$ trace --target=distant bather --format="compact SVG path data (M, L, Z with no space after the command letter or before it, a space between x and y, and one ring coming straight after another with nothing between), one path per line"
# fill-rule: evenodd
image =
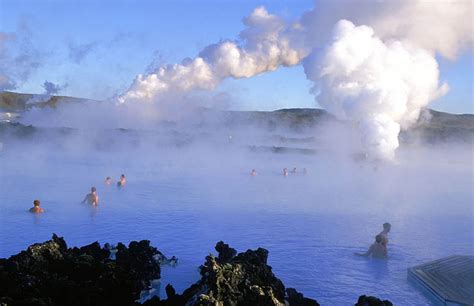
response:
M119 181L117 182L117 186L120 187L122 187L126 185L126 179L124 174L123 173L120 177Z
M84 200L81 202L83 203L87 202L88 204L96 206L99 202L99 198L96 191L96 187L91 187L91 192L85 196Z
M44 209L40 207L40 201L38 200L34 200L33 204L35 205L33 207L29 209L29 212L34 213L43 213L44 211Z
M375 237L376 241L370 246L367 252L363 253L356 253L354 254L361 256L365 256L380 259L386 259L388 256L387 248L385 244L383 243L384 239L382 235L380 234Z

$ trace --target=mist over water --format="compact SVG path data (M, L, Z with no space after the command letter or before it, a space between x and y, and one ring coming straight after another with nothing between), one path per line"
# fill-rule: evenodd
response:
M180 292L198 279L198 269L217 241L222 240L241 251L262 246L270 251L269 263L287 287L293 287L324 304L352 304L361 293L375 295L398 304L426 305L430 301L406 280L406 268L448 255L474 253L472 145L448 143L438 145L406 144L398 148L394 162L356 161L352 155L360 150L348 127L336 121L302 129L291 129L278 125L272 128L251 124L225 125L222 116L210 113L194 113L193 119L174 122L161 122L153 127L142 122L139 130L118 130L108 121L99 123L100 127L85 124L79 129L60 128L53 123L30 135L12 134L2 139L4 145L0 155L0 196L1 210L0 257L9 257L33 243L49 239L53 232L65 237L69 245L84 245L96 240L102 243L147 239L166 255L180 258L177 268L164 267L161 290L169 282ZM368 248L385 221L392 224L388 261L367 260L353 255ZM97 186L100 202L97 208L79 203L92 186ZM122 189L102 183L108 175L116 180L124 172L129 183ZM40 199L46 213L37 216L26 213L34 199ZM290 171L296 166L298 173L284 177L281 170L285 167ZM250 176L251 169L256 169L258 176Z

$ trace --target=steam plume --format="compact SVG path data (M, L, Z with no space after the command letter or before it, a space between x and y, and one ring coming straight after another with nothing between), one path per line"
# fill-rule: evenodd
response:
M197 89L212 90L226 78L249 78L258 74L276 70L281 66L299 65L303 60L307 78L314 82L314 92L320 105L341 119L351 121L361 133L361 140L367 152L378 158L392 158L399 144L398 135L401 129L407 128L417 120L421 109L448 90L447 84L439 85L439 71L435 56L439 55L452 59L473 45L472 21L472 1L452 0L439 1L413 0L386 1L344 0L335 2L315 2L315 8L303 14L298 22L288 23L259 6L244 21L245 29L240 33L238 41L226 40L207 46L195 58L183 60L180 64L163 65L149 73L138 75L128 90L117 99L122 103L133 101L159 101L162 106L167 98ZM335 32L330 31L337 22ZM357 27L353 23L367 25Z
M335 27L332 40L322 56L312 56L305 61L304 66L308 78L316 83L313 89L320 104L330 112L341 119L350 121L360 130L362 143L367 151L377 158L392 158L396 149L399 145L398 136L401 128L407 128L418 119L421 108L447 91L447 83L440 86L438 80L439 72L437 62L430 52L400 41L384 42L374 35L373 28L366 26L356 26L348 20L341 20Z
M145 75L138 75L128 91L119 98L120 102L137 100L154 101L158 96L171 92L182 92L198 89L213 89L224 79L229 77L238 78L248 78L264 72L276 70L280 66L290 66L298 64L306 54L302 49L293 47L290 40L293 31L298 29L290 29L282 19L267 12L264 7L258 7L243 21L247 28L240 33L241 43L228 40L204 48L196 58L183 60L181 64L163 66L152 73Z
M357 24L363 24L372 27L379 37L383 40L398 40L412 44L429 51L438 53L446 58L453 59L460 53L472 48L473 42L473 31L472 24L473 2L468 0L446 0L440 1L418 0L389 0L383 1L361 0L343 0L341 1L328 1L316 2L314 8L304 14L301 19L301 24L305 27L306 42L311 48L324 46L331 37L331 29L340 19L345 19Z

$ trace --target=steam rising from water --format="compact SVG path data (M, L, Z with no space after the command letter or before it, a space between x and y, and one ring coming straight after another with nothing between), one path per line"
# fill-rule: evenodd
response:
M129 101L157 101L163 104L169 94L186 92L198 89L213 90L226 78L247 78L285 66L297 65L303 60L307 78L314 82L314 92L318 103L340 119L352 122L360 132L360 139L365 151L376 158L392 159L399 145L398 136L400 129L406 129L418 119L421 109L448 91L448 84L438 85L439 72L434 53L453 59L461 51L471 46L473 39L470 23L472 11L471 4L467 1L430 2L426 1L390 1L378 3L349 0L343 4L317 3L314 9L304 14L298 22L288 23L276 16L268 13L263 6L255 9L244 21L246 29L240 33L241 43L227 40L207 47L194 59L186 59L180 64L163 66L150 74L137 76L130 89L118 99L122 103ZM348 18L366 26L356 26L350 21L342 20L337 23L332 38L329 31L337 21L344 18ZM321 55L319 49L325 45L326 52Z
M343 3L317 2L315 8L305 13L295 22L290 22L270 13L263 7L259 7L243 20L245 28L239 35L239 40L226 40L207 46L194 58L188 58L177 64L162 66L150 73L138 75L128 90L112 103L80 106L59 107L57 112L33 111L23 119L32 125L38 120L48 124L58 121L67 123L78 121L74 126L81 126L85 120L105 127L155 126L156 121L185 117L180 113L194 111L192 106L207 104L192 96L194 90L213 90L226 78L249 78L259 74L276 70L281 66L291 66L303 63L308 79L314 82L313 92L318 103L340 119L348 121L356 127L364 151L376 158L392 159L399 144L398 135L401 129L407 129L418 119L421 109L428 106L430 102L447 92L447 84L439 85L439 71L435 55L440 55L452 59L461 52L472 47L472 3L468 1L438 1L410 0L377 2L348 0ZM2 46L8 38L0 32L0 59L5 56ZM0 73L0 83L10 84L11 79ZM133 103L129 102L157 102L153 103ZM55 91L59 88L48 86Z
M163 66L152 73L147 75L138 75L128 91L119 98L120 103L137 100L143 101L153 101L161 95L175 91L188 91L196 89L213 89L224 79L228 77L239 78L248 78L264 72L276 70L280 66L290 66L298 64L302 58L306 55L302 50L294 48L290 43L290 30L282 19L274 15L269 14L264 7L258 7L243 21L247 28L240 33L241 44L228 40L206 47L195 59L186 59L180 64Z
M401 127L406 129L418 119L421 109L434 99L445 93L448 88L447 84L438 87L438 65L432 54L422 49L397 41L385 43L375 36L373 29L367 26L356 26L349 21L341 20L335 27L333 39L323 55L311 57L304 64L306 74L309 79L315 82L314 92L320 105L339 118L353 122L360 132L363 147L377 158L392 158L399 145L398 136Z

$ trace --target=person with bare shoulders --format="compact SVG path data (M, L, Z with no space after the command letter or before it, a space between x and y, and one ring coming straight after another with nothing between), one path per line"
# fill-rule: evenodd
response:
M104 183L106 184L104 185L110 186L112 184L112 180L111 177L108 177L106 178Z
M382 243L387 247L389 239L388 238L388 233L390 232L391 228L391 224L387 222L383 224L383 231L378 234L381 235L383 239Z
M291 172L292 173L297 173L297 169L295 166Z
M382 235L380 234L375 237L376 241L370 246L367 252L363 253L355 253L355 255L361 256L370 257L378 259L384 259L388 258L388 254L387 250L386 245L383 244L384 239Z
M283 176L287 177L288 176L288 172L287 168L284 168L283 171Z
M126 179L124 174L123 173L120 177L119 181L117 182L117 186L120 187L122 187L126 185Z
M251 174L251 176L257 176L257 171L254 169L252 169Z
M88 204L96 206L99 202L99 198L97 194L96 189L95 187L91 187L91 192L85 196L84 200L81 202L83 203L87 202Z
M35 205L33 207L29 209L29 212L34 213L43 213L44 211L44 209L40 207L40 201L38 200L34 200L33 204Z

